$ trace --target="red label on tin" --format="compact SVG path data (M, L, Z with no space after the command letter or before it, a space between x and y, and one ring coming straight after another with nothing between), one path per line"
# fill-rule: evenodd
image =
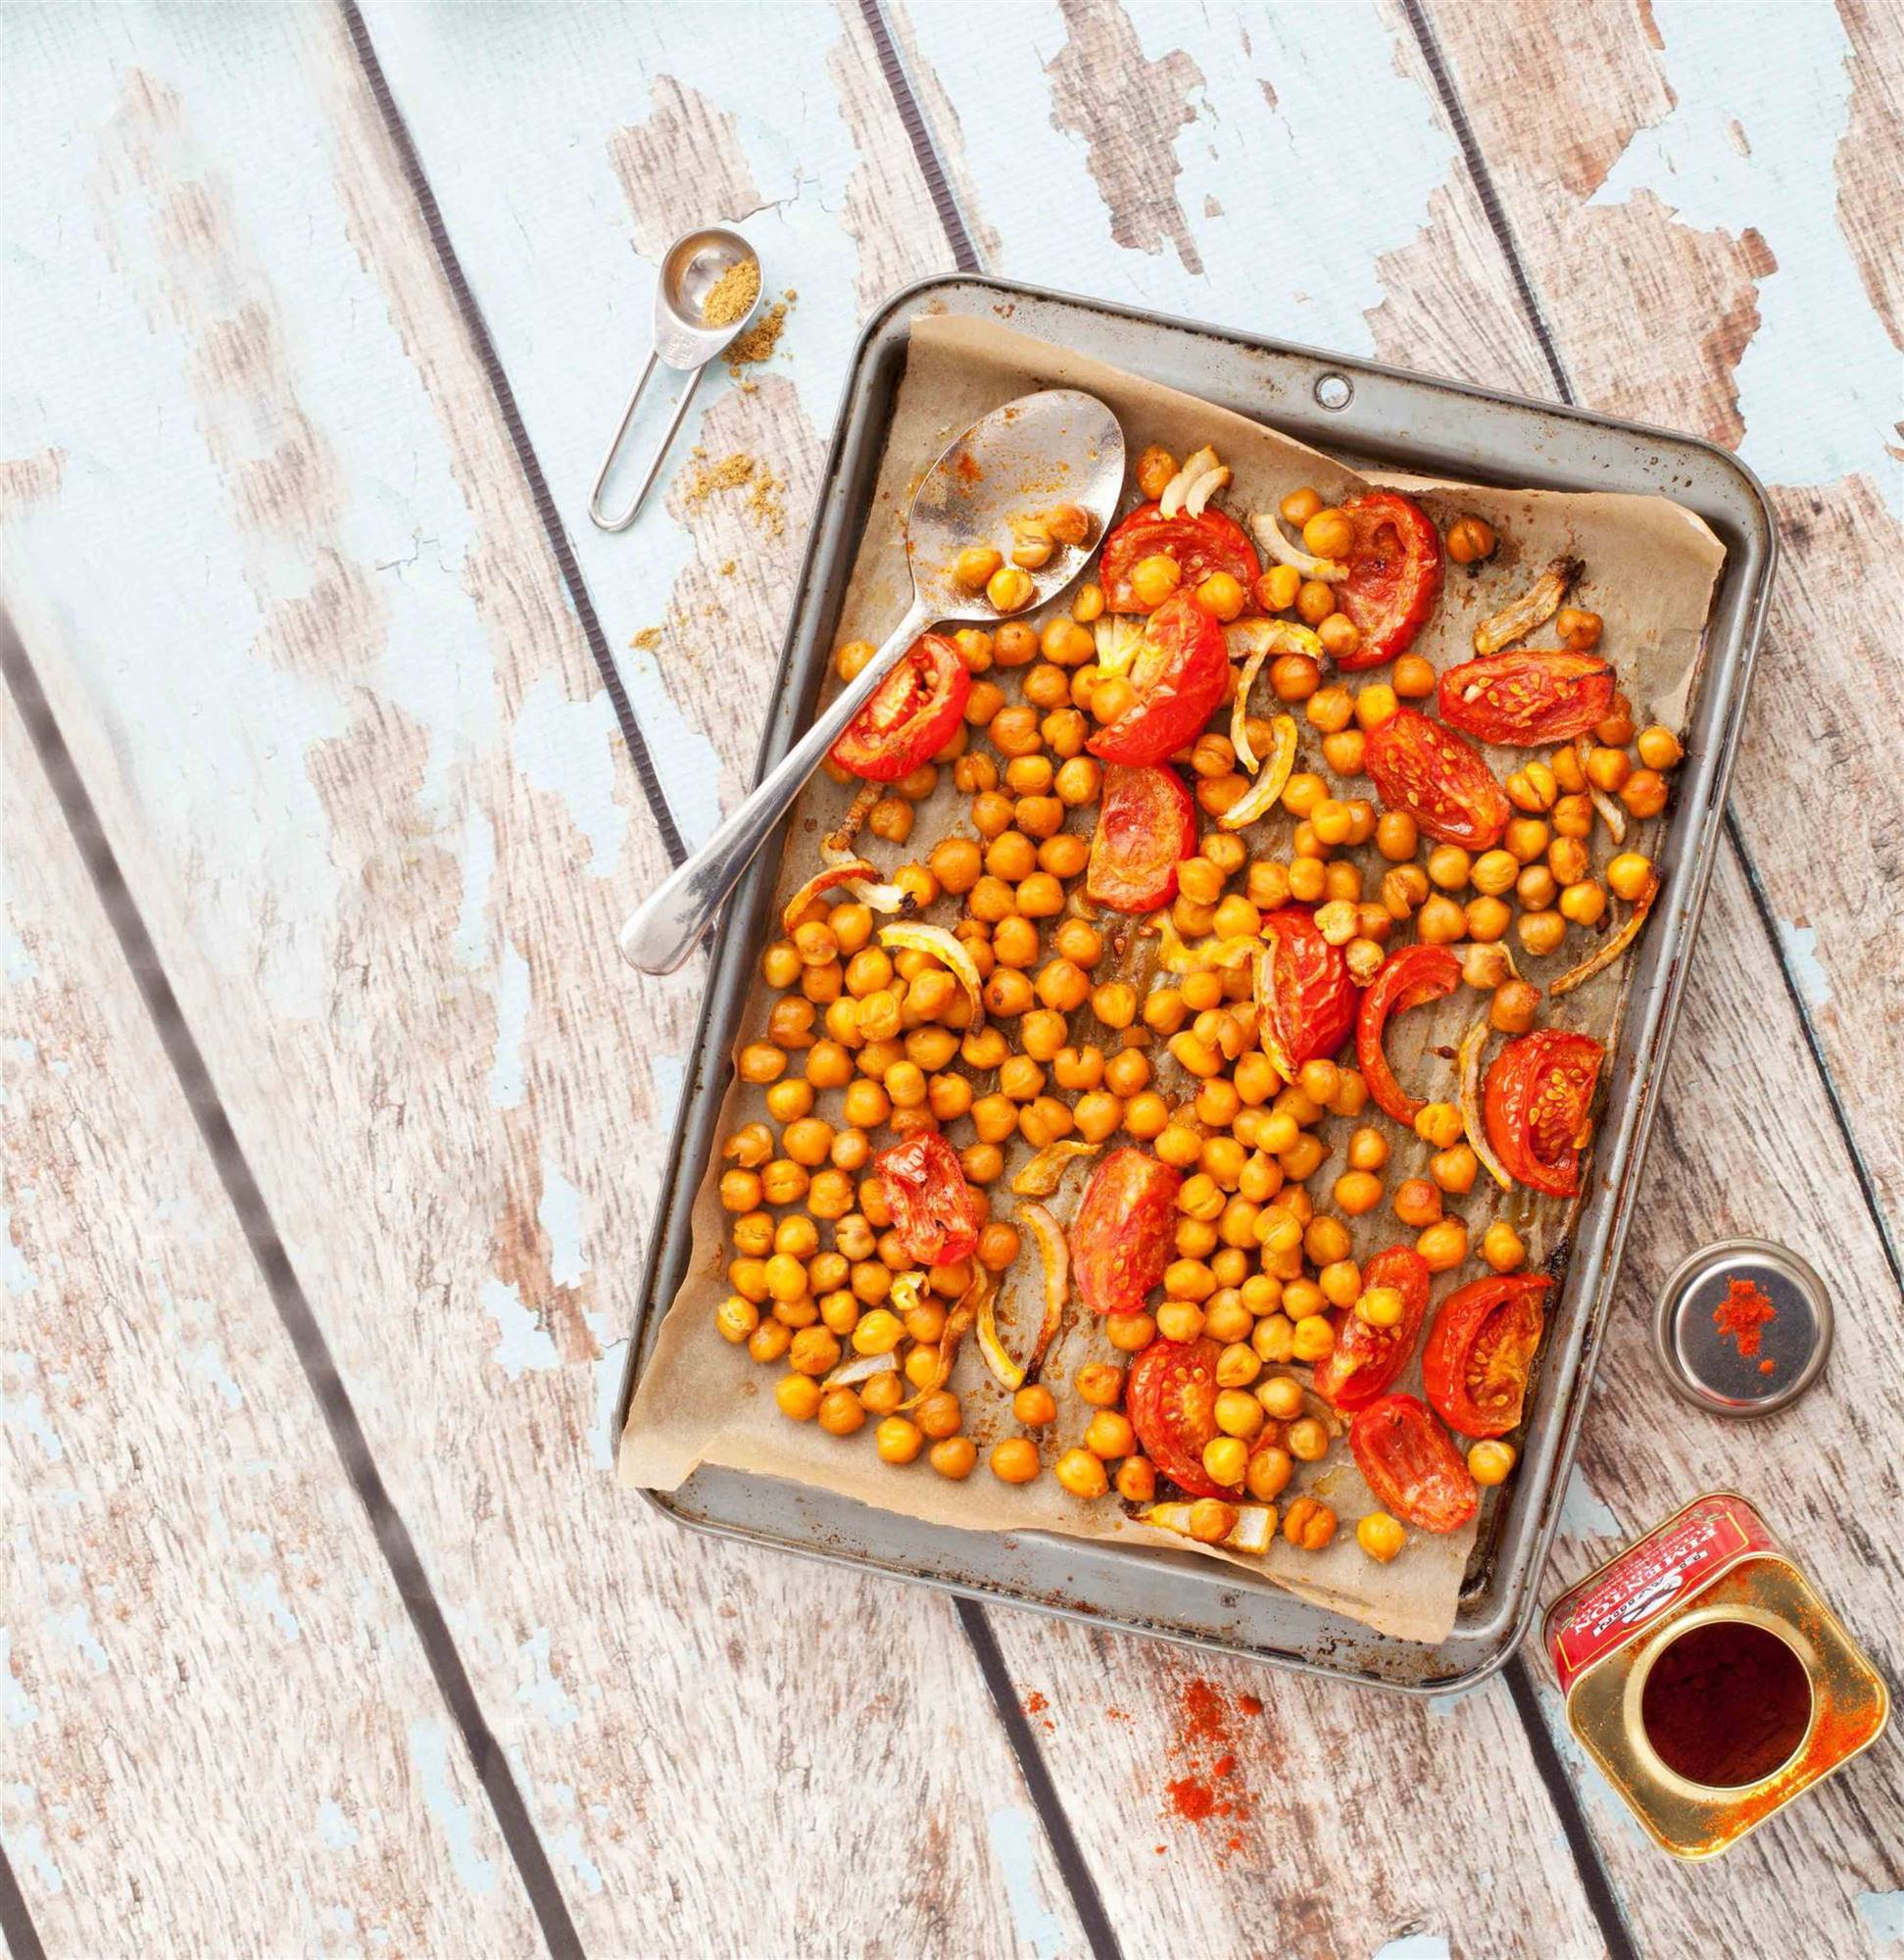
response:
M1582 1671L1608 1652L1627 1643L1666 1610L1746 1553L1774 1547L1774 1541L1756 1512L1739 1498L1717 1494L1700 1500L1626 1551L1568 1599L1548 1630L1548 1643L1564 1695Z

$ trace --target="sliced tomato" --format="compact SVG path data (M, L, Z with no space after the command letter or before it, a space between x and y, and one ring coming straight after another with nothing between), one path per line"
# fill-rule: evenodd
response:
M1478 752L1464 738L1404 706L1367 736L1364 766L1386 807L1411 815L1423 831L1437 840L1481 852L1497 844L1513 811L1505 792Z
M1128 1374L1125 1407L1144 1451L1158 1472L1192 1496L1228 1497L1237 1494L1211 1480L1202 1467L1202 1450L1217 1434L1214 1410L1218 1388L1215 1365L1222 1348L1210 1338L1182 1344L1157 1338L1139 1353Z
M1155 502L1139 507L1110 532L1103 546L1099 574L1107 608L1113 612L1143 612L1152 611L1137 597L1130 580L1131 569L1144 558L1159 555L1169 557L1182 567L1181 589L1187 593L1215 571L1229 571L1248 594L1261 570L1258 556L1246 533L1234 520L1219 512L1207 511L1196 516L1162 517Z
M1337 605L1360 628L1360 641L1354 653L1335 659L1339 670L1358 670L1386 664L1406 651L1430 616L1441 591L1444 567L1441 541L1434 524L1417 503L1396 491L1379 488L1342 506L1356 534L1348 562L1348 576L1335 586Z
M1429 1302L1431 1279L1428 1264L1412 1247L1396 1246L1378 1252L1361 1267L1363 1288L1391 1288L1401 1294L1405 1307L1400 1321L1391 1327L1378 1329L1344 1308L1335 1315L1336 1343L1328 1355L1315 1365L1315 1393L1345 1414L1365 1407L1389 1390L1412 1354Z
M884 1151L871 1163L906 1256L924 1264L952 1264L968 1257L976 1250L983 1215L978 1196L966 1179L956 1150L939 1133L920 1131Z
M1181 1172L1140 1150L1123 1146L1099 1161L1087 1186L1068 1236L1073 1279L1086 1305L1098 1315L1137 1311L1161 1279L1172 1253Z
M1311 908L1291 905L1268 914L1262 923L1270 987L1268 1000L1258 999L1258 1031L1263 1050L1290 1080L1305 1061L1332 1056L1343 1045L1356 1019L1357 991L1342 950L1329 944L1315 924Z
M1191 793L1175 770L1165 766L1134 766L1112 763L1105 770L1097 822L1086 870L1086 895L1095 902L1126 913L1148 913L1168 903L1177 891L1177 862L1196 852L1196 810Z
M1381 1507L1423 1530L1439 1534L1456 1531L1473 1517L1478 1507L1478 1488L1461 1455L1419 1398L1402 1393L1381 1397L1355 1415L1349 1427L1349 1446L1363 1477Z
M1485 1278L1456 1290L1440 1305L1424 1352L1424 1387L1428 1399L1441 1419L1460 1434L1475 1438L1499 1437L1521 1424L1529 1372L1543 1330L1542 1298L1553 1282L1542 1275L1516 1274Z
M1387 1023L1392 1015L1449 995L1462 981L1460 960L1444 947L1414 945L1391 955L1362 995L1357 1020L1356 1039L1358 1065L1373 1099L1391 1117L1409 1127L1426 1104L1402 1091L1389 1064L1383 1045Z
M835 742L829 756L835 763L866 780L896 782L929 760L954 735L971 691L971 674L953 642L941 634L922 635Z
M1154 765L1194 740L1223 697L1229 681L1229 659L1221 625L1187 594L1179 591L1150 615L1128 678L1139 699L1122 716L1098 730L1086 745L1092 754L1108 762Z
M1557 742L1589 732L1611 712L1615 690L1614 668L1596 655L1564 651L1521 649L1472 661L1444 671L1439 682L1438 708L1443 722L1492 744L1532 745Z
M1553 1196L1572 1197L1579 1191L1580 1148L1605 1049L1599 1041L1582 1034L1543 1027L1507 1043L1488 1071L1484 1097L1484 1117L1489 1141L1509 1175L1527 1187Z

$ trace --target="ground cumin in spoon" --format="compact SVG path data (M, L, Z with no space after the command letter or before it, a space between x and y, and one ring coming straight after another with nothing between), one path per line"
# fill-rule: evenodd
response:
M757 301L761 284L758 264L752 260L742 260L728 266L707 294L702 305L702 319L709 327L729 326L746 318Z

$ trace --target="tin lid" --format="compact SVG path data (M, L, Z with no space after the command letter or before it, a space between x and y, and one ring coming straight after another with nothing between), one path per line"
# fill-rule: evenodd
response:
M1806 1261L1778 1244L1754 1239L1734 1239L1701 1249L1684 1261L1664 1287L1654 1320L1654 1348L1675 1390L1687 1399L1715 1413L1735 1417L1759 1417L1786 1407L1811 1385L1824 1367L1832 1341L1832 1301L1816 1272Z

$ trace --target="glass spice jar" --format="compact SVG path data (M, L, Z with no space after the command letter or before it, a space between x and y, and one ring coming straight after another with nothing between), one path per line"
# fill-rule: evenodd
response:
M1885 1683L1750 1503L1731 1493L1700 1497L1562 1595L1548 1610L1542 1629L1576 1737L1655 1841L1679 1858L1715 1856L1876 1740L1888 1720Z

